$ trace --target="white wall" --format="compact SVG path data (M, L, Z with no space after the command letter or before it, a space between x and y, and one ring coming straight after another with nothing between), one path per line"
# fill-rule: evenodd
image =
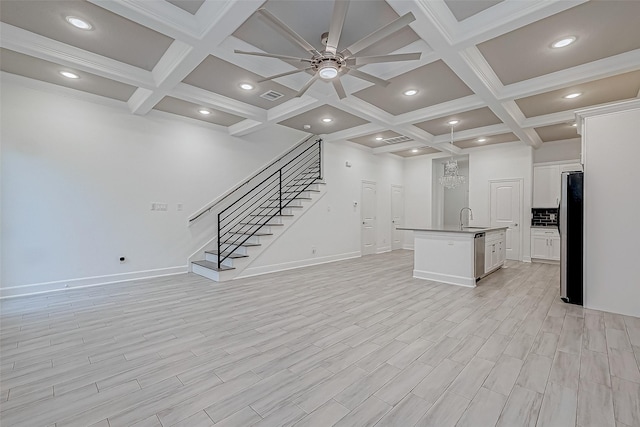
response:
M242 139L229 136L224 128L155 111L143 117L131 114L124 103L101 104L63 95L32 89L13 82L3 81L1 135L2 173L2 288L39 284L23 291L25 292L186 271L187 257L210 238L187 227L187 217L303 138L304 134L281 126ZM168 203L168 212L151 212L151 202ZM126 256L127 262L120 264L119 256ZM176 210L179 203L183 205L183 211Z
M637 264L640 259L640 200L638 186L640 182L640 169L637 164L640 157L640 108L636 101L635 109L585 118L583 130L585 162L584 200L585 204L585 268L584 307L640 317L640 281Z
M463 207L468 207L469 201L469 163L467 159L462 160L458 160L459 172L460 175L465 177L465 183L454 189L444 189L443 211L443 221L445 227L456 227L460 225L460 212ZM469 217L469 212L465 212L463 215L463 221L466 225Z
M469 149L464 153L469 155L469 207L473 209L474 221L469 221L471 225L485 226L490 224L490 180L513 179L521 178L523 182L523 218L521 240L521 258L526 261L530 260L530 226L532 175L532 148L519 142L514 142L480 147ZM405 160L405 169L404 173L406 198L405 207L407 226L417 228L434 226L431 199L432 201L433 159L443 156L434 154L412 158ZM406 241L410 241L410 236Z
M346 258L360 256L361 246L361 190L362 180L372 181L376 183L377 206L376 220L376 247L378 253L391 250L391 185L403 185L403 159L393 155L375 155L350 143L340 141L324 144L324 179L326 183L326 195L314 205L312 209L299 219L258 258L245 271L242 275L248 275ZM344 166L348 160L352 167ZM316 254L311 252L315 246ZM359 203L354 208L354 201Z
M562 161L581 159L581 138L575 138L575 139L545 142L540 148L534 150L533 155L533 159L534 163L540 163Z

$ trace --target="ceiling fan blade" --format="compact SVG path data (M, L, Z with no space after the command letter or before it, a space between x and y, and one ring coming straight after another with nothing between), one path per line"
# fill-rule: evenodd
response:
M238 50L234 50L234 53L239 54L258 56L287 60L303 62L311 62L311 59L295 57L283 55L274 54L258 52L250 52Z
M388 86L390 82L379 78L367 73L351 68L347 68L349 74L355 77L357 77L370 82L384 87Z
M343 86L340 81L340 80L336 78L337 79L332 80L333 85L339 98L342 99L346 98L347 96Z
M268 22L272 24L278 30L290 40L304 49L314 55L319 55L319 52L315 48L299 35L267 10L263 8L258 10L261 15L266 18Z
M326 50L334 54L336 53L339 41L348 9L350 0L335 0L332 18L330 24L328 37L326 46Z
M260 83L271 80L281 77L294 74L305 71L311 70L313 68L311 67L307 67L309 68L299 69L282 73L268 77L258 80L257 83Z
M366 48L396 32L415 20L415 16L410 12L400 17L383 27L377 30L360 40L341 52L345 57L354 55Z
M310 87L318 78L318 74L316 73L299 91L296 95L296 97L301 97Z
M408 53L404 54L395 54L374 56L362 57L352 57L347 60L347 64L352 65L358 66L375 63L381 63L403 61L415 60L419 60L421 56L421 53Z

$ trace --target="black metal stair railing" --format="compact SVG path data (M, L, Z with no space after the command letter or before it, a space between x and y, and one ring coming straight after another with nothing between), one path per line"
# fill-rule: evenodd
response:
M310 137L295 147L273 163L263 169L218 202L191 220L195 220L203 214L213 209L218 212L217 217L218 238L217 245L217 268L221 268L224 261L241 247L251 244L250 239L259 234L260 230L277 216L282 215L283 210L291 206L293 202L313 184L322 178L322 140Z

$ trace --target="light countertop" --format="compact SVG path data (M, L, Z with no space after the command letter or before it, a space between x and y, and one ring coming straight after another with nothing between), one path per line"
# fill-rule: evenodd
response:
M480 227L472 226L474 227L460 229L459 227L437 227L425 228L399 227L396 229L401 230L410 231L433 232L447 232L456 233L473 234L481 232L487 232L494 231L505 230L509 227Z

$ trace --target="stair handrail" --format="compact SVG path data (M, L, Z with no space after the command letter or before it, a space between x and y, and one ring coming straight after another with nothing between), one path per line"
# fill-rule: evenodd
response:
M311 185L322 179L322 139L317 139L263 179L223 209L218 212L217 247L217 268L220 269L223 261L233 254L238 248L246 243L277 215L282 215L282 210L287 207L302 193L308 190ZM263 217L262 221L253 218Z
M281 161L297 149L312 139L318 137L315 135L310 135L278 157L278 158L274 160L236 186L228 190L212 202L206 207L201 209L197 214L188 220L189 224L190 225L196 221L205 214L210 212L217 206L240 189L249 183L261 174ZM319 138L317 142L322 140Z

